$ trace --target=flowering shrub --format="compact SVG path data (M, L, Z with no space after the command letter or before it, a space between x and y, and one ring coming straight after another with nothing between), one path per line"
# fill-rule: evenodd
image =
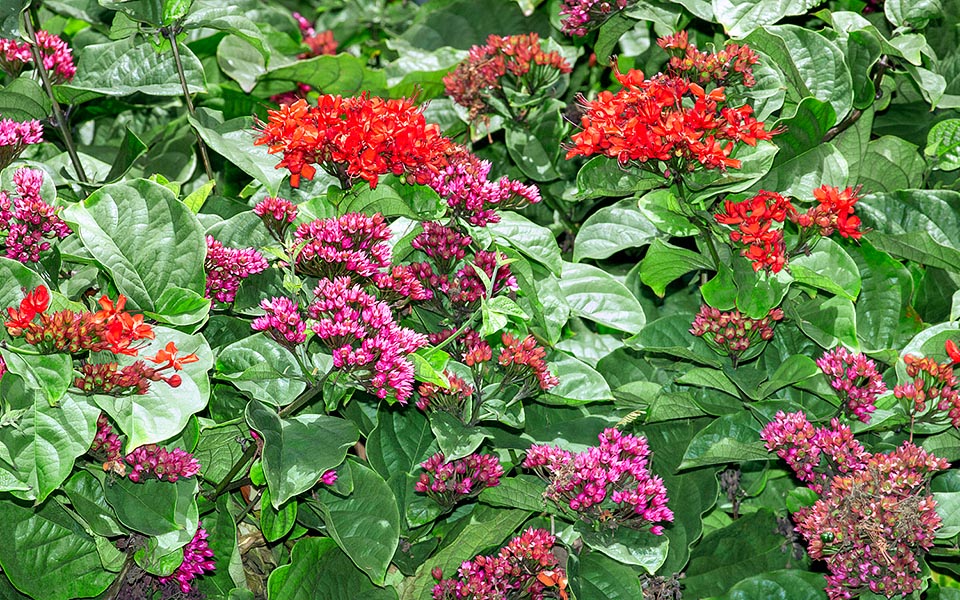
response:
M948 2L609 1L449 0L442 2L83 2L39 0L0 8L0 515L0 596L42 599L484 599L605 600L898 598L950 600L959 580L958 367L960 363L960 134L955 6Z

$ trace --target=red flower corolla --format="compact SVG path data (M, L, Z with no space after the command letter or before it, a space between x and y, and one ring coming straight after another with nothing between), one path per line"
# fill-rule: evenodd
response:
M848 187L842 191L832 186L824 185L812 192L818 204L802 214L795 213L789 216L800 228L816 228L820 235L828 236L837 231L844 238L860 239L862 235L860 229L861 221L854 213L854 206L859 199L860 187L854 188Z
M602 155L614 158L622 165L633 163L662 163L655 171L664 175L694 171L697 167L712 169L740 168L740 161L730 157L736 143L741 142L754 146L759 140L769 140L778 131L766 131L763 123L755 119L749 106L727 107L723 88L718 87L708 93L699 85L680 77L664 74L645 80L642 71L630 70L625 75L616 70L615 76L624 87L617 93L602 91L595 100L583 104L585 112L581 119L582 130L572 137L574 144L567 153L567 157Z
M945 343L945 350L952 363L956 364L960 363L960 349L955 341L951 340L947 340Z
M773 229L773 223L782 223L795 211L789 200L777 193L761 190L758 194L741 202L725 201L723 212L714 215L717 222L726 225L736 225L737 229L730 232L731 241L745 245L741 254L751 260L755 272L763 269L775 273L783 269L787 262L787 254L782 229Z
M451 141L440 135L439 125L426 123L421 108L408 99L384 99L365 95L345 99L339 96L321 95L316 106L310 106L304 99L268 112L268 121L261 126L261 135L254 144L267 145L269 153L282 153L283 157L276 168L287 168L291 173L290 185L297 188L301 176L312 180L318 165L339 179L345 189L358 180L365 180L375 189L380 176L391 173L403 177L410 183L426 184L447 163L446 154L451 145Z
M160 365L160 369L172 368L177 371L182 370L183 365L199 361L199 359L195 353L179 356L179 352L175 343L172 341L166 344L165 348L157 352L155 356L151 357L147 357L147 360Z

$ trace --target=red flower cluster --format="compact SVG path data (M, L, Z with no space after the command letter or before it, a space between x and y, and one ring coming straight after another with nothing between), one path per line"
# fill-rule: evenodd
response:
M521 35L505 36L489 35L486 45L472 47L467 58L443 78L447 94L457 103L469 109L469 117L472 122L493 109L489 99L495 98L509 105L504 88L527 96L547 91L560 75L571 72L570 64L557 52L546 52L541 48L538 33Z
M746 87L752 87L755 83L751 67L759 61L758 57L748 46L730 42L720 52L703 52L690 42L686 30L675 34L658 39L657 44L672 54L668 64L668 71L670 75L678 76L703 85L712 84L724 86L739 82Z
M152 327L144 322L142 315L133 315L123 310L127 299L121 295L115 303L105 296L99 300L100 310L95 313L65 310L47 314L51 296L46 287L40 286L25 296L18 308L6 308L9 318L5 323L8 333L15 338L20 337L43 353L68 353L74 355L107 351L116 355L137 356L141 347L137 342L155 337ZM183 365L199 360L195 353L179 357L175 342L169 342L164 349L146 360L161 366L151 368L142 359L124 367L115 362L92 363L84 356L76 367L79 374L74 381L74 386L80 393L113 395L146 394L151 381L163 381L172 387L178 387L182 380L178 374L166 376L161 373L169 369L179 371Z
M699 166L706 169L740 168L740 161L729 157L738 141L754 146L759 140L770 140L777 131L766 131L763 124L752 116L752 107L746 104L736 108L724 106L726 99L722 86L708 93L698 84L676 76L660 74L646 81L642 72L631 69L626 75L615 71L615 76L624 87L617 94L602 90L596 100L584 103L585 113L581 119L583 130L573 136L574 146L567 152L567 157L601 155L617 159L620 164L660 161L664 167L656 171L668 175L692 171Z
M365 95L351 98L323 94L318 100L317 106L311 106L303 99L269 112L269 118L255 144L267 145L269 153L282 153L283 158L276 168L288 168L291 173L291 185L297 188L301 177L312 180L317 164L340 180L346 189L360 178L375 188L381 175L391 173L398 176L406 176L408 182L427 184L447 163L446 154L451 146L450 140L441 136L437 124L426 124L421 108L408 99L384 99Z
M724 212L715 214L716 221L721 224L738 226L730 235L731 241L746 245L741 254L751 260L755 272L764 269L776 273L782 270L787 263L788 258L782 229L772 229L773 222L782 223L795 211L789 200L777 193L762 190L755 196L740 202L724 201Z
M516 395L525 397L531 389L538 387L545 392L559 384L559 379L549 371L549 367L545 360L546 351L536 343L536 339L531 334L522 340L508 333L504 333L501 338L504 345L500 353L498 361L505 371L505 382L521 385L521 391Z
M906 410L914 419L923 418L939 421L946 416L954 427L960 427L960 381L954 372L952 359L940 364L930 358L922 358L909 354L904 357L907 375L913 379L904 384L895 386L893 395L907 403Z
M819 228L819 235L828 236L838 231L843 238L861 239L862 234L860 230L861 221L854 213L854 206L859 199L858 194L861 187L853 188L848 187L841 192L838 188L832 186L824 185L813 191L814 197L819 203L803 214L792 213L791 220L803 229Z
M456 579L443 579L442 569L436 567L430 572L438 581L432 592L432 600L502 600L508 598L528 598L532 600L541 600L558 597L565 600L567 596L565 589L567 581L564 571L558 567L558 560L552 551L556 538L545 530L530 528L518 537L513 539L494 556L479 555L468 561L463 562L458 570ZM557 586L556 594L547 590Z

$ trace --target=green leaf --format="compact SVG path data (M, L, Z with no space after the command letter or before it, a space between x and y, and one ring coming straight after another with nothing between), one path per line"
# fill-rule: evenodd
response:
M707 258L695 252L667 244L659 239L654 239L640 265L640 280L647 285L660 297L664 296L667 285L689 272L698 269L713 270L714 266Z
M578 199L589 199L607 196L614 197L631 195L637 192L664 186L668 183L663 176L631 166L621 167L616 160L603 156L597 156L587 161L577 174Z
M788 308L787 315L795 322L802 332L823 348L830 348L836 345L838 341L851 348L858 348L859 344L857 340L857 320L854 306L849 300L838 297L833 297L828 299L818 298L812 299L797 305L792 309Z
M67 92L94 92L108 96L126 96L137 92L153 96L181 96L183 92L172 50L160 53L149 43L136 41L140 36L133 36L118 41L84 46L77 52L76 63L83 66L71 82L60 87ZM201 62L186 45L178 45L188 88L191 94L205 91L204 71Z
M635 199L627 198L611 206L605 207L592 214L584 223L578 232L574 249L573 262L579 262L585 258L606 258L623 249L642 247L657 239L661 234L657 227L639 207Z
M761 426L750 412L741 411L736 413L719 417L698 433L691 441L684 455L680 468L685 469L708 465L770 459L770 454L766 451L760 438Z
M740 38L756 28L775 23L787 16L801 15L820 3L815 0L713 0L713 12L728 34L734 38Z
M540 512L544 510L550 510L550 504L545 504L543 496L547 484L538 477L522 474L517 476L501 478L499 485L484 489L479 496L479 501L496 507L513 508L535 512Z
M750 577L772 570L786 568L788 564L797 567L786 538L778 534L774 514L765 510L741 516L729 525L707 535L693 550L684 581L684 593L696 598L705 598L725 593L737 583Z
M549 390L544 396L540 397L540 401L547 403L556 403L568 405L578 405L593 402L613 400L613 395L608 384L600 373L582 361L568 354L556 351L549 354L547 361L550 371L558 376L560 383Z
M859 250L855 255L862 278L862 289L856 307L857 336L864 351L876 351L901 348L915 332L917 324L907 317L907 309L913 295L913 283L909 272L901 263L885 253L877 250L867 241L862 241Z
M609 558L598 552L585 552L579 555L573 554L568 558L568 578L570 587L578 600L632 600L642 598L644 592L641 586L637 571Z
M860 292L861 282L859 270L855 262L845 250L829 238L821 238L810 253L801 255L790 260L790 270L796 282L827 291L836 295L855 301Z
M428 419L419 411L398 410L392 409L380 411L376 428L371 432L366 442L367 456L371 466L383 477L389 477L397 473L411 473L422 462L437 452L438 447L432 433Z
M889 192L922 186L927 167L926 161L920 154L916 145L896 136L883 136L870 142L862 161L856 166L859 171L858 183L875 193L885 191Z
M599 63L606 64L622 35L633 29L637 22L635 18L628 17L623 11L616 11L599 27L596 43L594 47L594 51L597 57Z
M226 32L243 40L257 51L264 60L269 60L271 56L269 39L260 29L254 20L249 19L245 11L245 7L237 3L225 4L207 0L200 0L195 2L191 12L184 21L184 27L188 29L208 28Z
M400 527L400 516L396 498L385 481L373 470L357 462L349 462L349 467L353 476L354 490L348 497L344 498L322 489L317 492L317 506L329 533L337 542L340 547L363 572L377 585L383 585L388 567L399 543Z
M518 213L506 211L500 214L501 222L489 224L486 229L492 233L495 238L503 240L529 258L545 266L555 275L559 275L561 271L561 252L554 235L550 230L534 223Z
M263 77L263 81L285 81L294 83L302 82L328 94L355 95L363 91L376 95L386 95L387 89L386 78L383 71L367 69L367 60L348 54L326 55L300 60L295 63L268 70L267 74Z
M381 181L374 190L364 181L357 183L350 191L350 201L338 206L338 214L358 212L368 214L380 213L385 216L402 216L417 220L428 220L437 218L443 214L445 208L438 194L427 186L406 184L391 178L392 180Z
M489 435L481 428L474 426L468 427L455 416L447 412L437 411L430 414L430 424L440 449L447 461L462 458L474 452Z
M735 585L725 594L713 600L821 600L825 598L823 576L817 573L802 571L795 569L768 572L742 580Z
M16 480L26 485L26 491L12 490L16 496L40 503L63 483L71 473L75 459L88 450L95 434L99 409L83 396L64 395L56 407L50 405L42 395L37 394L31 406L27 406L16 425L0 428L0 442L5 448L16 469L12 474Z
M205 285L204 262L206 246L202 228L194 215L165 187L147 180L141 179L103 186L82 202L69 207L63 214L65 220L75 224L84 246L110 273L120 292L128 297L134 307L160 314L159 300L167 288L178 287L203 295Z
M412 25L400 37L418 48L433 50L446 46L467 49L474 45L484 45L490 32L505 35L539 32L545 38L550 26L542 10L527 19L515 2L500 0L453 0L426 7L418 11Z
M897 28L902 27L922 29L929 20L942 16L943 10L940 0L890 0L884 3L884 13L887 19Z
M463 561L469 560L481 552L489 549L501 543L517 529L529 516L529 511L502 509L478 505L460 530L448 540L445 547L420 566L412 583L403 590L403 600L421 600L429 595L429 591L436 582L431 573L432 569L440 568L444 577L453 577Z
M960 263L960 256L956 234L960 228L960 193L948 190L905 190L895 192L866 195L858 204L858 212L866 226L875 229L868 238L876 248L902 258L956 272Z
M960 119L945 119L935 124L928 133L926 147L924 151L924 155L937 159L934 168L946 171L951 171L960 168Z
M520 124L506 129L505 143L511 158L524 175L537 182L547 182L559 178L560 174L554 165L563 159L558 155L562 152L562 143L567 135L567 126L559 111L550 101L545 109L549 111L533 124ZM537 110L545 110L541 107Z
M221 350L217 360L217 373L257 400L279 406L283 406L292 402L305 390L306 385L302 379L301 368L290 351L263 334L258 334L241 339Z
M176 541L166 546L164 554L184 545L192 539L196 531L198 520L198 510L195 498L198 490L198 484L195 478L179 479L173 483L145 475L140 483L136 483L126 478L119 478L104 488L106 501L113 507L120 522L132 529L149 536L167 536Z
M359 432L354 424L343 419L315 414L305 414L290 418L281 419L274 410L253 399L247 406L246 415L247 422L264 440L262 457L264 471L274 507L278 508L291 498L313 487L324 472L343 463L347 450L359 440Z
M646 323L644 312L640 304L625 286L603 270L589 265L563 262L560 282L560 287L573 314L628 333L638 333Z
M98 536L115 537L128 533L118 523L116 513L107 502L102 482L89 472L81 470L74 473L63 485L63 490L69 499L71 506L84 521L89 529Z
M261 497L260 528L267 542L276 542L289 533L295 524L298 510L298 503L296 499L290 499L277 510L271 504L269 488L263 490Z
M117 575L103 569L94 539L83 531L79 524L57 503L45 503L38 509L30 508L5 498L0 503L0 517L6 525L0 533L0 567L18 590L32 597L47 600L70 600L100 595L112 582Z
M112 161L112 166L105 179L106 182L114 182L120 179L133 165L136 160L146 153L147 149L147 145L134 133L127 128L124 136L120 143L117 153Z
M654 321L649 324L637 335L626 341L632 347L650 352L667 354L709 366L719 368L721 364L717 354L707 346L705 342L689 333L690 326L694 319L694 314L673 314Z
M722 370L716 369L695 367L687 371L676 380L677 383L694 386L702 388L709 388L718 390L735 397L739 397L740 393L738 389Z
M25 295L41 285L46 285L43 279L35 272L18 262L4 257L0 257L0 280L4 281L4 285L0 287L0 310L9 307L18 308Z
M51 114L51 102L39 83L28 77L19 77L0 90L0 113L3 117L17 121L26 121L32 119L44 120Z
M378 588L358 569L330 537L307 537L298 541L291 552L290 563L277 568L270 574L267 584L268 596L272 600L396 600L397 595L392 587Z
M622 527L612 530L600 532L594 531L587 525L580 527L576 527L580 532L584 543L591 548L608 556L624 564L641 566L648 574L652 574L666 561L669 545L669 539L664 536L657 536L647 531L638 531ZM583 522L578 522L578 526Z
M152 383L146 394L123 397L95 396L94 399L98 406L109 414L127 436L126 453L143 444L162 442L177 435L183 430L192 415L205 407L210 395L210 385L207 373L212 366L213 356L209 346L202 335L191 335L156 324L153 328L156 337L140 348L140 356L153 356L171 342L175 343L180 355L194 354L199 358L196 362L185 364L179 372L182 380L180 386L174 388L161 382ZM135 361L135 357L124 357L120 362L127 365Z
M23 378L24 384L30 389L40 393L50 406L57 406L60 400L73 383L74 375L72 357L68 354L24 355L0 348L0 356L5 362L8 371L16 374Z

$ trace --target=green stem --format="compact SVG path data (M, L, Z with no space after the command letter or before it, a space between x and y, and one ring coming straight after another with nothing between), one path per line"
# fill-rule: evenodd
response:
M63 139L68 154L75 169L78 181L83 184L90 184L81 162L67 120L54 93L49 74L43 62L43 57L38 46L35 27L33 21L39 22L36 8L32 5L28 15L24 15L24 27L28 40L32 57L46 92L51 101L55 121Z
M189 114L195 118L196 113L189 90L176 38L178 28L172 27L165 27L161 29L162 34L170 41L177 70ZM205 171L207 176L210 181L215 181L215 178L205 143L200 135L199 131L195 131L200 152Z
M231 483L233 479L249 461L253 459L258 449L257 443L251 443L246 449L239 459L235 462L227 474L216 487L213 493L210 497L210 502L215 502L218 497L222 495Z

